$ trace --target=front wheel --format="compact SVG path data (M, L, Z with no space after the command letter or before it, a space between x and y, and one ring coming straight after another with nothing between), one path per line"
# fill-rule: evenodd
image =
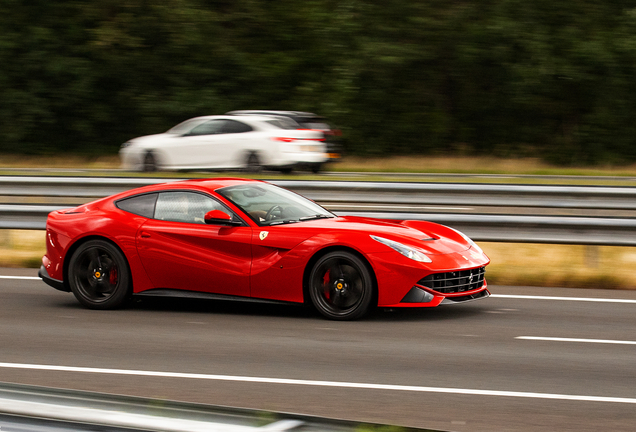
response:
M309 293L313 304L320 313L328 318L336 320L351 320L359 318L366 314L371 304L373 296L373 279L367 266L362 260L352 253L344 251L336 251L327 254L318 260L311 271L309 279Z
M103 240L90 240L80 246L73 254L69 263L68 276L71 290L77 299L83 306L93 309L113 309L121 306L129 298L131 291L131 280L127 262L123 254L112 244Z
M154 154L150 151L145 154L143 162L142 169L145 172L153 172L158 171L158 166L156 158Z

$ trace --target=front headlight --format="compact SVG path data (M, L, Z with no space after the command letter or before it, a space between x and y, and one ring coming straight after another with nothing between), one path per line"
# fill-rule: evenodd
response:
M484 254L483 250L471 239L466 235L460 231L450 227L446 227L454 231L464 238L469 244L469 245L477 251L482 254Z
M370 237L375 240L390 247L404 256L415 261L420 262L424 262L429 263L433 261L425 254L421 251L409 246L407 246L398 242L384 238L371 235Z

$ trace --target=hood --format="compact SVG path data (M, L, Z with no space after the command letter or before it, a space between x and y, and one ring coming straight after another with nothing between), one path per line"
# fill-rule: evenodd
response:
M159 133L161 134L156 134L138 137L130 140L129 139L128 143L136 145L142 145L150 143L154 143L159 140L161 140L172 137L179 136L175 134L163 133Z
M350 229L385 238L419 248L432 255L453 253L469 249L471 245L459 234L454 230L442 225L430 222L406 220L407 221L375 219L359 217L347 216L325 221L331 221L335 224L339 223Z
M429 222L411 221L398 221L347 216L335 218L315 220L272 227L262 227L261 231L268 231L268 237L258 244L265 246L291 249L296 245L315 236L326 237L332 237L335 243L350 243L360 246L365 245L364 250L370 253L388 251L387 246L371 239L372 235L396 241L406 245L416 247L431 255L444 254L463 251L468 249L472 246L457 232L445 226Z

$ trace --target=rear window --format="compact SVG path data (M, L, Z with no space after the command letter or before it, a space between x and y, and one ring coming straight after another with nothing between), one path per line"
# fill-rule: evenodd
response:
M325 130L329 130L332 128L326 123L317 121L313 121L309 120L310 121L303 121L299 122L302 127L308 129Z
M148 218L153 218L158 193L151 193L149 194L139 195L117 201L115 204L118 208L127 212L142 216Z
M266 124L267 123L281 129L290 130L298 129L300 125L293 120L289 118L284 117L286 118L280 117L282 118L266 121Z

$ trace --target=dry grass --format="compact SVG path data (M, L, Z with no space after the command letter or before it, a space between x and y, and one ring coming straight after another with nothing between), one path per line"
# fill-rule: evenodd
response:
M491 259L491 263L487 268L487 278L489 283L501 285L536 286L550 286L584 288L623 289L636 289L636 274L632 271L636 264L636 248L629 247L562 245L521 244L480 242L480 245Z
M523 174L613 176L636 176L636 164L624 166L574 167L562 167L552 166L536 158L527 158L511 159L488 157L446 156L401 156L366 158L368 157L346 156L340 161L326 168L332 171L359 172L398 172L421 173L464 173L487 174ZM120 161L118 155L112 155L93 157L73 155L51 156L37 156L11 155L1 154L0 159L0 171L4 168L14 169L18 168L67 169L71 170L78 169L120 169Z
M66 168L71 169L114 169L120 167L120 161L118 156L113 155L93 157L73 155L53 156L35 156L2 154L0 157L0 168L49 168L62 169Z
M636 289L636 274L632 270L636 265L636 248L600 246L520 244L480 242L480 245L492 260L487 269L487 278L490 284L529 286L548 286L583 288L626 289ZM0 230L0 267L27 267L36 268L40 266L41 258L45 252L45 231Z
M342 161L332 166L334 171L391 172L453 173L498 174L532 174L555 175L588 175L611 176L636 176L636 164L624 166L572 167L561 167L549 165L537 158L522 158L512 159L489 157L468 157L454 156L450 157L438 156L400 156L377 158L366 158L351 156L342 159Z
M45 231L23 230L0 230L0 267L18 267L37 268L40 266L42 256L46 253L45 240Z

